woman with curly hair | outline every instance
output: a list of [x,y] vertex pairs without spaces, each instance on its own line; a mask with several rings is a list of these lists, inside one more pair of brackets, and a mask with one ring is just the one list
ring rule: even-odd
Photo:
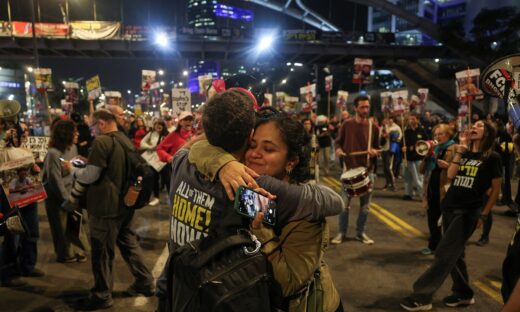
[[69,171],[64,170],[61,164],[62,160],[70,160],[77,155],[76,145],[78,137],[78,132],[74,122],[67,120],[59,120],[54,124],[49,145],[49,149],[44,162],[43,177],[43,183],[47,194],[46,205],[46,210],[53,240],[56,256],[56,260],[63,263],[78,262],[84,262],[88,259],[85,254],[91,249],[88,240],[84,227],[80,227],[80,232],[79,237],[72,237],[67,231],[70,212],[63,209],[62,204],[70,198],[71,194],[73,179]]

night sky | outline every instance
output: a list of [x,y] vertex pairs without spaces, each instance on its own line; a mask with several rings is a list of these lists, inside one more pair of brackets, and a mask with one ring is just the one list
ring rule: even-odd
[[[142,69],[164,69],[169,75],[168,80],[175,79],[172,74],[178,75],[187,65],[171,61],[132,59],[116,59],[42,58],[40,60],[40,67],[51,67],[56,81],[81,78],[85,79],[97,74],[100,75],[102,85],[108,89],[119,90],[126,96],[126,90],[131,89],[133,93],[140,89],[140,74]],[[136,0],[97,0],[97,20],[122,21],[124,25],[143,25],[158,26],[162,25],[182,27],[186,26],[187,14],[187,1],[157,0],[150,1]],[[327,0],[305,0],[305,4],[326,18],[330,18],[333,23],[348,33],[352,31],[365,32],[367,7],[353,4],[347,1]],[[218,2],[254,10],[254,28],[267,28],[278,27],[282,29],[300,29],[304,27],[302,22],[282,14],[245,1],[228,1],[222,0]],[[62,23],[63,19],[59,6],[64,0],[39,0],[41,22]],[[93,0],[69,0],[69,8],[70,20],[93,20]],[[11,0],[11,12],[13,21],[31,21],[31,0]],[[7,9],[7,0],[0,0],[0,20],[8,20]],[[4,61],[0,58],[0,65],[7,66],[31,65],[31,60],[27,60],[18,64]],[[38,21],[38,12],[36,8],[36,18]],[[282,4],[286,1],[277,0]],[[199,60],[189,60],[194,63]]]

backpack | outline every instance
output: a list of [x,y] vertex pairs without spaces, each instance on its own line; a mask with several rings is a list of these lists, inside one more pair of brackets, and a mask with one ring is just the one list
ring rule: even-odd
[[170,256],[167,269],[168,279],[168,290],[170,311],[181,312],[201,311],[208,312],[231,312],[238,311],[257,312],[270,311],[270,297],[269,288],[271,276],[268,272],[268,263],[266,258],[260,251],[261,244],[248,230],[239,230],[238,234],[219,238],[210,236],[190,242],[183,246],[176,249]]
[[[128,208],[135,209],[139,209],[145,206],[149,203],[153,190],[154,180],[154,170],[134,148],[130,148],[125,144],[119,141],[119,139],[115,136],[111,135],[114,140],[122,147],[125,154],[126,175],[124,179],[121,191],[121,198],[123,198],[130,188],[132,186],[136,185],[139,176],[142,178],[141,185],[141,189],[134,205],[130,207],[126,206]],[[125,201],[121,200],[123,206]]]

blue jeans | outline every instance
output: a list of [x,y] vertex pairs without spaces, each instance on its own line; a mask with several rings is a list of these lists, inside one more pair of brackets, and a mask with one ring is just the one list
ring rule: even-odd
[[[359,198],[360,200],[360,208],[356,224],[356,235],[360,235],[365,233],[366,227],[366,222],[368,218],[369,206],[371,201],[372,193],[373,192],[369,192]],[[348,227],[349,219],[349,215],[350,209],[344,209],[339,215],[338,219],[339,221],[339,233],[346,237]],[[348,197],[344,189],[342,195],[346,205],[348,201]],[[370,172],[369,176],[373,186],[375,179],[375,174],[371,173]]]
[[39,236],[39,224],[37,206],[37,202],[26,206],[20,209],[21,214],[28,228],[29,232],[23,235],[14,234],[8,231],[5,232],[4,240],[2,244],[2,255],[0,263],[0,278],[5,281],[21,274],[29,274],[34,270],[37,260],[37,243]]
[[419,168],[421,160],[415,161],[407,161],[407,165],[405,168],[404,177],[405,195],[413,197],[413,192],[414,186],[417,191],[417,195],[422,198],[423,194],[423,176],[419,172]]

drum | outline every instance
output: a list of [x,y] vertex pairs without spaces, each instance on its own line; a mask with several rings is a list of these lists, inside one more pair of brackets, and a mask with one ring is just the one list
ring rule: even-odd
[[370,181],[369,174],[367,168],[361,167],[356,168],[352,169],[345,172],[341,175],[341,179],[344,189],[349,197],[363,196],[367,193],[372,191],[372,182]]

